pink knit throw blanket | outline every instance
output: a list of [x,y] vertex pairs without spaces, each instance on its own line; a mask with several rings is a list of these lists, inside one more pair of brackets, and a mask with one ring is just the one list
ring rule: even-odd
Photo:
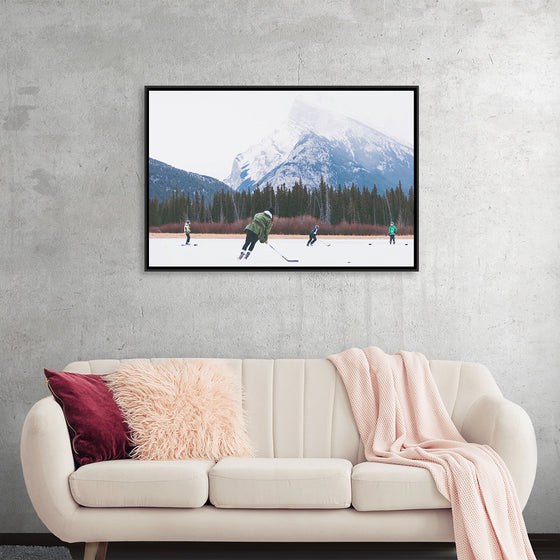
[[351,349],[327,358],[334,364],[346,387],[353,413],[365,450],[366,460],[427,468],[432,475],[439,492],[451,502],[458,560],[520,560],[535,559],[527,534],[516,492],[509,472],[502,459],[490,446],[467,443],[453,423],[443,404],[426,359],[421,353],[401,352],[391,356],[374,347],[363,349]]

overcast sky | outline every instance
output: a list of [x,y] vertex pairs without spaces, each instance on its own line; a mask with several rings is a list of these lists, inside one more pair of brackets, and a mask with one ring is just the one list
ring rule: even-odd
[[163,91],[151,90],[149,94],[149,156],[181,169],[214,177],[221,180],[228,177],[234,157],[282,126],[296,97],[308,102],[351,117],[410,146],[413,146],[413,91],[371,91],[366,90],[344,91],[253,91],[247,90]]

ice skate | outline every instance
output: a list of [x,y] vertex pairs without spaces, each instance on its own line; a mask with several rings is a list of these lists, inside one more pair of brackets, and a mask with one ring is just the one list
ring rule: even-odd
[[244,251],[241,251],[240,255],[239,255],[238,259],[241,260],[243,259],[245,254]]
[[245,256],[245,259],[248,259],[251,253],[252,252],[248,251],[247,252]]

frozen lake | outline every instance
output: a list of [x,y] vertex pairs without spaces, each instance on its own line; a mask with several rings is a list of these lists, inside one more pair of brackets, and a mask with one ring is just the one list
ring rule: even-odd
[[[331,239],[321,238],[311,247],[306,247],[307,239],[279,238],[269,237],[269,245],[258,243],[248,259],[238,259],[245,238],[197,238],[193,234],[190,247],[184,245],[184,237],[149,239],[149,267],[237,267],[241,268],[268,267],[412,267],[414,263],[414,239],[397,239],[395,245],[389,245],[388,238]],[[288,262],[279,253],[289,259],[298,262]]]

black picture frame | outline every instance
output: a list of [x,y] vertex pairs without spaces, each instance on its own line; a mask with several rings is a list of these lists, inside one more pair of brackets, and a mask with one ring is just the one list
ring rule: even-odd
[[[226,270],[330,270],[419,271],[419,231],[418,217],[419,86],[145,86],[145,271]],[[255,216],[271,209],[274,221],[267,243],[256,242],[249,258],[238,259],[245,242],[255,241],[243,229]],[[266,214],[253,228],[264,236],[268,218]],[[257,135],[276,122],[280,124],[259,140]],[[398,230],[391,241],[388,220],[394,222]],[[182,222],[190,220],[190,244]],[[319,226],[315,242],[310,229]],[[224,173],[228,164],[232,166],[227,178]],[[375,118],[382,124],[374,129]]]

